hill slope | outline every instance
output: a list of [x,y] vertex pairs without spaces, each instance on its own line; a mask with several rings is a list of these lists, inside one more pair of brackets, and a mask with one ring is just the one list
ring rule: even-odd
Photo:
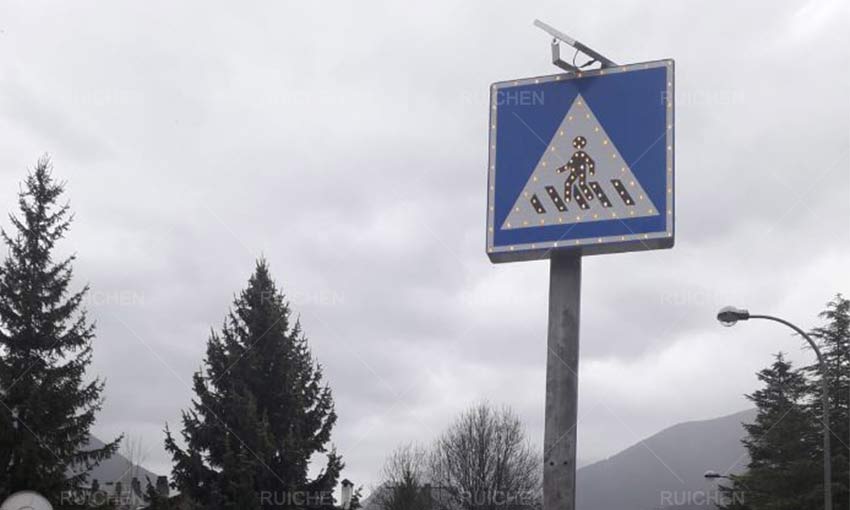
[[[754,420],[756,410],[749,410],[715,419],[687,422],[670,427],[607,459],[584,467],[577,472],[577,510],[703,510],[715,508],[713,503],[718,501],[715,482],[704,479],[704,473],[711,469],[722,473],[740,472],[748,460],[741,442],[746,433],[741,424]],[[384,489],[380,486],[364,502],[364,510],[378,510],[377,494]]]
[[747,460],[741,441],[745,434],[742,424],[754,420],[755,409],[715,419],[682,423],[668,428],[609,458],[580,469],[577,474],[577,510],[633,510],[713,508],[705,499],[715,497],[716,483],[704,479],[703,474],[708,470],[739,472],[746,464]]

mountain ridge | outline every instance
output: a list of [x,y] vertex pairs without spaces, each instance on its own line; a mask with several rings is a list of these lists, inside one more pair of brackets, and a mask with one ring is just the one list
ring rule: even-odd
[[[672,425],[607,458],[582,467],[577,472],[577,510],[707,510],[720,500],[716,481],[704,479],[704,472],[712,470],[725,474],[741,472],[749,461],[741,440],[747,435],[742,423],[752,422],[757,414],[755,408],[719,417],[702,420],[692,420]],[[363,510],[379,510],[378,494],[386,488],[379,485],[364,501]]]
[[714,501],[718,496],[715,482],[704,478],[704,472],[714,470],[723,474],[740,472],[746,465],[748,458],[741,442],[746,433],[742,424],[754,420],[756,409],[750,409],[712,419],[682,422],[664,429],[608,458],[583,467],[577,471],[577,510],[641,510],[706,508],[706,501]]

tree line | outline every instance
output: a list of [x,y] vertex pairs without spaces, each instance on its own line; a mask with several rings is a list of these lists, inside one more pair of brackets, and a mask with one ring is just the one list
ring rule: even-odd
[[[210,333],[201,367],[192,378],[194,398],[188,403],[176,431],[165,425],[164,444],[173,461],[172,486],[180,495],[166,498],[149,481],[145,495],[147,508],[224,510],[297,509],[331,510],[341,508],[334,495],[345,465],[330,441],[337,419],[332,392],[310,350],[306,336],[265,260],[259,259],[244,289],[237,295],[221,326]],[[56,258],[56,247],[69,231],[74,216],[63,196],[65,185],[54,178],[49,158],[43,156],[21,184],[17,213],[8,216],[13,229],[0,231],[8,253],[0,266],[0,501],[20,490],[37,490],[61,509],[106,508],[102,501],[95,504],[85,497],[93,490],[88,476],[94,466],[115,454],[123,437],[115,437],[97,449],[89,446],[90,429],[103,405],[104,380],[85,377],[92,358],[95,329],[83,306],[89,287],[72,288],[74,256]],[[389,456],[373,499],[381,510],[527,509],[540,507],[542,456],[532,445],[519,418],[509,409],[482,403],[469,408],[427,447],[402,446]],[[818,366],[795,367],[780,353],[771,366],[757,373],[763,387],[747,396],[759,410],[755,422],[746,425],[749,462],[744,473],[732,475],[720,488],[727,502],[719,506],[728,510],[822,509],[821,377]],[[850,508],[850,301],[838,294],[821,315],[824,324],[810,332],[821,346],[828,368],[825,376],[830,389],[829,420],[831,429],[834,507]],[[317,476],[310,476],[311,461],[322,459],[323,465]],[[360,491],[355,492],[349,508],[360,508]]]
[[[725,510],[815,510],[824,508],[822,421],[821,384],[823,376],[819,364],[796,367],[780,352],[772,364],[757,374],[762,387],[746,397],[757,407],[756,421],[744,425],[748,436],[742,441],[750,458],[744,473],[729,476],[728,482],[720,486],[723,502],[718,507]],[[828,391],[830,398],[828,411],[831,447],[833,509],[850,509],[850,300],[838,294],[820,315],[825,324],[809,332],[819,345],[825,361]]]
[[[248,510],[273,508],[330,510],[340,508],[334,496],[344,465],[341,455],[331,445],[331,436],[337,419],[332,392],[310,350],[307,338],[281,290],[276,286],[266,260],[259,259],[245,289],[238,294],[220,329],[210,334],[202,367],[193,377],[194,397],[183,414],[178,434],[166,426],[164,443],[174,462],[172,486],[180,495],[168,499],[149,482],[145,493],[148,509]],[[65,184],[55,179],[49,158],[44,156],[23,182],[18,199],[18,213],[9,216],[13,230],[0,233],[8,251],[0,269],[0,502],[19,490],[32,490],[44,495],[57,509],[106,508],[116,505],[92,497],[91,468],[115,454],[123,437],[114,438],[98,449],[88,447],[90,430],[103,404],[104,382],[98,378],[87,381],[84,375],[91,362],[95,329],[83,306],[88,287],[72,290],[74,255],[56,260],[56,244],[67,234],[73,217],[63,197]],[[313,457],[326,459],[318,477],[308,475]],[[347,508],[359,508],[359,490]]]

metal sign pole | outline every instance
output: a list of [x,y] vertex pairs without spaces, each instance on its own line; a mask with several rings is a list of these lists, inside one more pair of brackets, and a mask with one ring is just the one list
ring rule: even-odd
[[[674,186],[673,87],[674,64],[671,59],[620,65],[572,37],[538,20],[534,24],[551,36],[552,62],[567,73],[495,82],[490,87],[486,254],[494,264],[550,258],[543,486],[543,510],[576,510],[577,423],[581,266],[584,255],[670,248],[674,245]],[[560,59],[560,44],[564,43],[590,59],[581,64]],[[642,160],[640,169],[628,162]]]
[[[576,498],[576,475],[578,379],[581,276],[581,253],[556,252],[551,253],[547,353],[546,399],[544,445],[543,510],[574,510]],[[579,68],[568,64],[560,59],[559,42],[565,42],[601,63],[603,68],[615,65],[613,61],[539,20],[535,20],[535,25],[552,35],[553,64],[572,72],[578,72]]]
[[548,329],[544,449],[543,510],[574,510],[576,486],[576,434],[577,412],[581,269],[581,254],[555,251],[551,254]]

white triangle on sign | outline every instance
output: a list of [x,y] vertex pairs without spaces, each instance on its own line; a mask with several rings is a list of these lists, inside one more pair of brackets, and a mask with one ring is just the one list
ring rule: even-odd
[[581,95],[578,94],[545,150],[503,224],[501,229],[516,229],[550,225],[656,216],[659,212]]

